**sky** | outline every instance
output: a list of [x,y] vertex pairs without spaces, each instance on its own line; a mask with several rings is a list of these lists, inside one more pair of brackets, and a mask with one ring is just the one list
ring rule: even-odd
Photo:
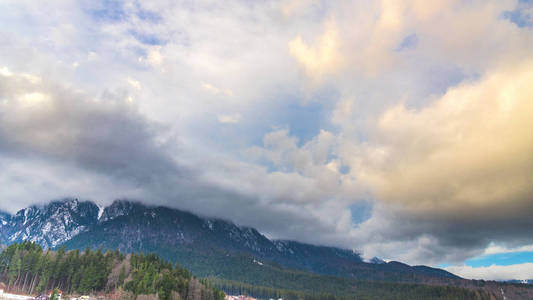
[[366,260],[373,257],[441,267],[466,278],[503,279],[533,279],[533,78],[533,1],[495,0],[316,1],[312,0],[220,1],[53,0],[49,1],[0,0],[0,209],[13,213],[29,205],[73,196],[105,205],[116,199],[130,199],[187,210],[204,216],[228,219],[238,224],[255,227],[269,237],[358,250]]

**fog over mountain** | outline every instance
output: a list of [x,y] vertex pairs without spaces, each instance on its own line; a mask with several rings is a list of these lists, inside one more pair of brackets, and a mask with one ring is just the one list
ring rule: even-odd
[[[533,244],[533,133],[533,51],[533,4],[529,1],[351,1],[284,0],[264,2],[232,1],[224,4],[210,1],[181,2],[171,1],[62,1],[43,5],[30,1],[5,1],[0,6],[0,209],[13,214],[26,207],[68,197],[90,200],[103,207],[118,199],[132,199],[148,205],[164,205],[211,218],[221,218],[258,229],[268,237],[359,250],[365,259],[376,257],[416,264],[453,267],[455,272],[492,279],[501,272],[525,279],[533,278],[526,264],[533,261]],[[493,249],[506,253],[529,253],[529,261],[506,261],[505,270],[473,267],[469,260],[494,254]]]

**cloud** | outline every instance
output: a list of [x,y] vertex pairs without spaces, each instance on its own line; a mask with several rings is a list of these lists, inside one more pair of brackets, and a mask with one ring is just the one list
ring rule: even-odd
[[339,51],[340,42],[336,25],[333,21],[329,21],[324,24],[324,31],[315,42],[315,44],[311,46],[304,42],[301,36],[299,36],[289,42],[289,52],[302,66],[308,76],[315,80],[320,80],[323,76],[333,72],[340,68],[342,61],[342,57]]
[[[64,164],[113,177],[118,181],[124,181],[136,185],[148,184],[159,180],[155,177],[179,174],[180,169],[165,152],[166,141],[159,139],[159,126],[148,121],[140,115],[135,107],[128,103],[126,94],[106,93],[100,98],[93,98],[88,95],[70,90],[47,80],[35,82],[22,75],[15,74],[9,77],[0,77],[0,98],[5,99],[0,109],[1,120],[0,139],[0,152],[19,161],[25,155],[38,159],[49,159],[52,164]],[[25,201],[33,201],[29,198]]]
[[286,17],[291,17],[306,9],[309,6],[313,4],[317,4],[315,3],[319,1],[313,0],[289,0],[285,1],[282,1],[280,6],[282,14]]
[[229,97],[233,96],[233,92],[231,90],[227,89],[221,89],[214,86],[208,83],[202,83],[202,87],[206,90],[210,92],[211,94],[216,95],[222,94],[227,96]]
[[495,254],[506,253],[527,252],[533,252],[533,245],[527,245],[518,247],[510,248],[492,243],[485,249],[484,254],[486,255]]
[[142,87],[139,81],[129,77],[127,79],[128,84],[136,90],[140,91],[142,88]]
[[158,45],[154,46],[149,47],[145,56],[139,57],[139,62],[144,63],[145,63],[150,66],[155,67],[159,67],[163,62],[163,56],[161,52],[162,47]]
[[351,1],[209,2],[180,3],[165,0],[149,2],[123,1],[60,2],[35,10],[33,1],[11,1],[0,4],[0,35],[0,165],[1,204],[13,211],[28,204],[63,196],[76,196],[105,202],[117,197],[131,197],[150,203],[164,204],[257,227],[272,236],[358,249],[366,255],[417,263],[460,262],[497,247],[516,249],[533,243],[526,230],[531,227],[531,173],[530,105],[533,34],[516,16],[530,15],[531,4],[513,1]]
[[218,121],[221,123],[225,123],[234,124],[239,123],[242,117],[239,113],[234,113],[236,114],[223,115],[219,115],[218,117]]
[[[349,243],[348,238],[331,230],[332,226],[350,226],[350,213],[338,208],[344,204],[335,200],[338,171],[333,164],[321,165],[329,161],[328,153],[333,137],[326,131],[299,150],[283,130],[266,136],[264,145],[273,150],[264,154],[269,157],[282,156],[280,163],[294,163],[295,173],[270,172],[264,167],[237,161],[223,155],[203,152],[186,146],[180,147],[180,141],[162,125],[148,119],[139,113],[137,106],[127,101],[128,93],[106,92],[100,97],[73,90],[45,79],[40,82],[33,82],[14,72],[10,77],[0,76],[0,98],[8,101],[0,105],[0,163],[3,167],[0,176],[3,209],[13,211],[29,204],[67,196],[89,198],[103,204],[122,197],[142,200],[154,204],[163,204],[188,210],[204,215],[227,218],[258,227],[273,237],[291,237],[304,236],[300,240],[312,242],[318,237],[337,245]],[[46,94],[46,101],[38,101],[30,106],[26,105],[24,95],[39,99]],[[332,198],[328,203],[320,200]],[[300,159],[298,151],[304,159]]]
[[[356,146],[357,152],[347,148],[343,154],[359,181],[371,188],[376,199],[389,207],[388,211],[397,211],[398,217],[391,226],[396,228],[397,235],[410,234],[414,238],[425,235],[436,238],[432,246],[441,248],[449,244],[468,255],[467,248],[477,249],[486,247],[491,240],[512,242],[518,240],[530,240],[529,229],[533,226],[531,213],[533,206],[530,196],[533,192],[529,183],[533,178],[533,162],[529,154],[533,149],[533,140],[526,132],[533,124],[529,117],[533,112],[533,106],[530,100],[533,95],[533,77],[531,62],[525,60],[522,64],[490,72],[478,81],[464,84],[450,89],[441,97],[421,109],[410,108],[401,103],[383,113],[371,138],[366,143]],[[381,230],[392,231],[381,223]],[[419,226],[412,226],[413,222]]]
[[[279,16],[279,7],[267,5],[265,10],[251,7],[243,12],[256,16],[246,20],[235,16],[242,7],[238,4],[221,6],[201,4],[194,11],[159,1],[150,7],[161,16],[161,25],[141,22],[135,9],[120,6],[114,15],[94,16],[92,7],[83,7],[83,12],[74,9],[39,27],[38,33],[24,31],[21,18],[14,18],[16,34],[4,33],[0,37],[8,47],[1,49],[14,78],[1,78],[0,99],[15,104],[2,106],[0,155],[2,159],[4,187],[15,185],[17,189],[3,190],[1,204],[11,212],[30,204],[64,196],[75,196],[92,199],[103,204],[117,197],[130,197],[154,204],[164,204],[206,215],[228,218],[241,224],[254,226],[273,236],[288,238],[304,237],[306,241],[318,243],[322,236],[327,244],[348,245],[348,239],[336,230],[337,226],[350,226],[350,213],[333,199],[336,192],[331,185],[321,187],[317,179],[296,173],[270,172],[268,168],[255,162],[249,163],[238,157],[238,151],[228,154],[221,144],[236,126],[219,126],[218,115],[231,115],[231,111],[247,112],[246,123],[249,110],[256,120],[262,120],[264,113],[277,117],[270,104],[283,102],[288,94],[299,89],[295,83],[299,74],[292,69],[286,43],[295,34],[275,26],[264,26]],[[52,49],[42,45],[39,37],[57,24],[72,22],[83,25],[77,27],[76,49]],[[167,35],[170,42],[160,48],[145,44],[131,36],[130,31],[139,26],[158,35]],[[251,139],[262,136],[271,129],[269,118],[258,132],[244,132],[245,136],[239,136],[239,147],[249,148]],[[48,100],[30,109],[18,102],[19,96],[32,93],[46,95]],[[147,64],[150,50],[162,54],[165,74]],[[234,96],[224,101],[213,101],[213,90]],[[41,76],[42,82],[32,82],[22,76],[25,72]],[[205,79],[217,83],[210,89],[197,85]],[[272,46],[280,49],[265,53],[264,48]],[[22,2],[16,5],[22,11],[29,9]],[[142,83],[142,93],[136,89],[136,82]],[[333,198],[327,203],[319,201],[321,197]],[[256,33],[266,29],[273,30],[265,35]],[[236,44],[228,43],[227,36],[232,36]],[[80,61],[78,68],[71,68],[74,61]],[[273,18],[270,14],[274,10],[278,15]],[[213,19],[213,10],[220,16]],[[164,28],[184,28],[175,31]],[[231,92],[236,86],[239,92]],[[41,21],[43,16],[34,16]]]
[[[441,98],[420,110],[410,109],[401,104],[384,113],[378,124],[372,145],[367,150],[371,156],[379,151],[381,155],[379,160],[371,159],[361,162],[359,166],[363,171],[360,178],[374,188],[378,198],[425,212],[439,211],[439,215],[457,215],[475,209],[480,218],[490,217],[494,219],[503,214],[520,215],[520,210],[529,204],[530,188],[528,184],[533,165],[527,154],[533,147],[533,140],[524,132],[532,125],[527,116],[533,112],[531,103],[533,76],[530,62],[525,62],[519,66],[487,74],[481,81],[451,89]],[[506,208],[501,207],[505,201]]]
[[0,75],[5,76],[3,77],[8,77],[12,75],[12,74],[7,67],[5,67],[5,66],[1,68],[0,71]]
[[505,266],[492,265],[487,267],[454,266],[446,267],[446,270],[464,278],[473,279],[496,280],[530,280],[533,276],[533,263],[526,263],[522,264],[518,264]]

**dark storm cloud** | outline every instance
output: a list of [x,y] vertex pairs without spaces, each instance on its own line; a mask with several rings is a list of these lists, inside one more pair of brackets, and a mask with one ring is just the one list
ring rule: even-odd
[[158,177],[177,176],[182,172],[190,172],[176,165],[167,153],[166,141],[156,141],[162,128],[148,121],[139,114],[134,106],[127,102],[127,95],[107,93],[97,99],[92,99],[81,93],[77,93],[36,78],[32,81],[20,75],[1,77],[0,96],[4,101],[0,114],[0,149],[5,155],[20,156],[25,155],[46,157],[59,163],[72,163],[80,167],[114,176],[119,180],[126,180],[138,185],[154,183]]

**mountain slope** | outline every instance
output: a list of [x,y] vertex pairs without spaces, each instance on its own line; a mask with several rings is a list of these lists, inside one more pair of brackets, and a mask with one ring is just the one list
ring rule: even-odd
[[375,264],[363,262],[357,252],[331,247],[317,246],[291,241],[272,241],[253,228],[241,227],[224,220],[202,218],[187,212],[165,207],[151,207],[128,201],[116,201],[111,205],[106,207],[99,222],[73,238],[64,243],[70,249],[83,249],[87,247],[110,249],[116,248],[124,252],[154,252],[169,260],[178,262],[199,276],[221,276],[235,278],[241,272],[248,272],[252,269],[264,270],[268,267],[275,269],[288,268],[321,274],[364,279],[418,282],[424,282],[431,278],[446,279],[459,277],[439,269],[413,267],[395,262]]
[[[530,290],[519,284],[515,285],[490,282],[465,280],[443,270],[424,266],[411,266],[398,262],[385,262],[375,258],[372,263],[363,262],[357,252],[332,247],[316,246],[293,241],[271,240],[252,228],[239,226],[224,220],[200,217],[190,213],[165,207],[154,207],[128,201],[116,201],[108,207],[100,208],[92,202],[81,202],[76,199],[66,199],[41,206],[33,206],[19,211],[16,215],[0,214],[0,243],[7,244],[23,241],[34,241],[46,248],[64,246],[68,249],[82,249],[91,248],[116,249],[129,253],[155,253],[167,260],[181,264],[197,276],[221,280],[231,280],[258,286],[304,291],[326,291],[334,293],[344,287],[367,287],[383,288],[380,284],[389,284],[391,289],[404,288],[404,283],[418,283],[434,285],[462,287],[472,290],[484,289],[497,296],[502,287],[509,299],[520,299],[520,293],[530,294]],[[377,281],[400,282],[395,285],[391,283],[377,283]],[[509,298],[509,294],[518,296]]]
[[94,203],[87,201],[81,202],[77,199],[66,199],[61,201],[55,201],[43,206],[33,206],[20,210],[13,216],[5,215],[0,217],[2,224],[0,237],[2,243],[9,244],[17,242],[30,241],[38,243],[45,249],[55,247],[69,240],[92,225],[97,223],[99,208]]
[[171,208],[146,206],[140,203],[123,200],[118,200],[103,209],[90,201],[81,202],[76,199],[67,199],[60,201],[55,201],[43,206],[33,206],[19,211],[14,216],[0,215],[0,237],[3,244],[26,241],[38,242],[43,248],[54,248],[64,244],[68,249],[102,248],[107,249],[118,249],[124,252],[154,252],[171,261],[178,262],[199,276],[218,276],[229,279],[240,279],[242,273],[250,272],[276,274],[287,269],[298,270],[320,274],[362,279],[413,282],[440,281],[459,277],[442,270],[426,267],[413,267],[396,262],[364,263],[357,252],[332,247],[316,246],[293,241],[271,240],[252,228],[239,226],[224,220],[200,217],[190,213]]
[[6,226],[9,222],[11,218],[11,216],[10,214],[3,211],[0,211],[0,245],[4,244],[7,239],[6,232],[7,234]]

